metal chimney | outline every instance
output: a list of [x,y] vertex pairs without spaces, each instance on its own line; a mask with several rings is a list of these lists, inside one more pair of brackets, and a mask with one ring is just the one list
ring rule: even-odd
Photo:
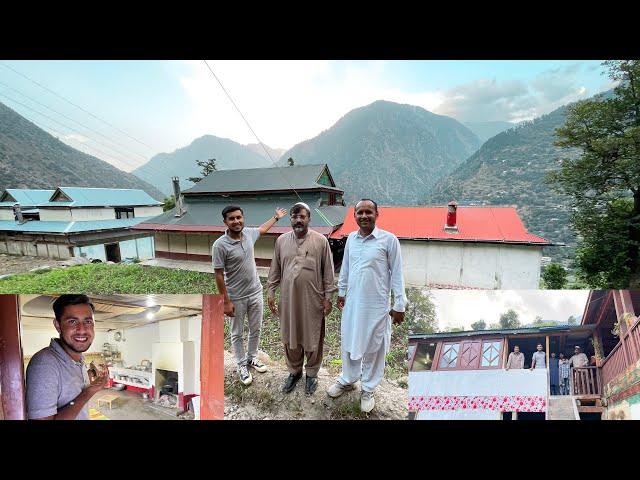
[[179,181],[179,177],[172,177],[173,186],[174,192],[175,204],[176,208],[175,217],[179,217],[183,216],[186,211],[184,208]]
[[452,201],[447,204],[447,211],[446,222],[444,228],[445,232],[450,233],[458,233],[457,218],[457,202]]
[[21,208],[19,203],[15,203],[12,207],[14,215],[19,224],[23,224],[26,222],[22,214]]

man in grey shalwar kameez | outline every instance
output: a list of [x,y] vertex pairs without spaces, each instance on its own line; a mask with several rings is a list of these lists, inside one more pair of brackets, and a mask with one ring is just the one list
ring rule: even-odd
[[[345,247],[338,285],[338,308],[343,309],[341,328],[342,374],[327,391],[329,396],[335,398],[352,389],[357,381],[361,380],[361,411],[368,413],[375,407],[373,392],[383,378],[386,355],[390,349],[391,323],[398,324],[404,322],[404,312],[407,301],[404,289],[400,244],[398,238],[391,233],[376,227],[376,221],[379,215],[376,202],[364,198],[355,205],[354,214],[359,230],[349,234]],[[394,293],[394,304],[390,310],[390,292]]]
[[[320,234],[308,228],[311,211],[305,203],[297,203],[291,210],[291,223],[294,231],[282,235],[277,239],[268,279],[268,299],[270,311],[280,319],[281,339],[284,345],[287,367],[290,373],[283,386],[282,390],[286,393],[292,392],[302,375],[304,357],[306,356],[305,370],[306,374],[305,393],[311,394],[317,389],[317,376],[322,361],[325,327],[325,316],[329,314],[332,308],[331,297],[334,290],[334,278],[333,261],[328,240]],[[275,292],[280,286],[280,303],[276,306]]]

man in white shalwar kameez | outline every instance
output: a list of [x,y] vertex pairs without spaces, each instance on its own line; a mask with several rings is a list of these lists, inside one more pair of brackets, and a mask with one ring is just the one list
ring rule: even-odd
[[[355,205],[354,216],[360,228],[349,235],[345,247],[338,285],[338,308],[342,309],[341,340],[342,372],[336,383],[327,390],[328,395],[335,398],[352,389],[357,381],[361,380],[361,410],[368,413],[375,407],[373,392],[384,376],[385,357],[390,348],[391,332],[391,322],[398,324],[403,322],[406,300],[402,270],[402,261],[399,240],[391,233],[376,227],[378,215],[377,203],[368,199],[363,199]],[[390,311],[390,291],[394,293],[394,304]]]

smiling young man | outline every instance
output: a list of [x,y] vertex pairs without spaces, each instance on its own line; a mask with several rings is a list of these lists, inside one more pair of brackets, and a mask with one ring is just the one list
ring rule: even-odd
[[27,395],[26,393],[27,415],[28,419],[63,420],[89,420],[87,403],[95,394],[106,386],[109,377],[108,370],[98,371],[96,376],[89,375],[82,354],[90,348],[94,338],[94,308],[87,295],[61,295],[53,304],[55,318],[53,323],[60,337],[51,341],[50,345],[36,353],[29,362],[26,375]]
[[[212,256],[218,290],[224,297],[224,312],[231,320],[231,342],[241,382],[246,385],[251,384],[253,378],[248,368],[252,368],[261,373],[266,372],[267,366],[258,360],[257,355],[263,312],[262,286],[258,276],[254,255],[254,245],[258,238],[268,232],[278,220],[287,214],[286,210],[277,207],[274,215],[258,228],[244,228],[244,213],[241,207],[233,204],[224,208],[222,212],[223,221],[227,227],[226,233],[215,241],[212,248]],[[244,320],[247,316],[249,331],[246,357],[245,355],[243,340]]]
[[[398,324],[404,322],[404,312],[407,301],[405,295],[400,244],[396,236],[375,226],[379,215],[376,201],[364,199],[355,204],[354,216],[360,229],[349,234],[345,247],[338,285],[337,307],[343,310],[341,328],[342,372],[336,383],[327,390],[329,396],[335,398],[352,389],[357,381],[361,380],[361,411],[368,413],[375,407],[374,390],[383,378],[386,354],[390,349],[391,323]],[[394,295],[393,308],[389,308],[391,291]]]

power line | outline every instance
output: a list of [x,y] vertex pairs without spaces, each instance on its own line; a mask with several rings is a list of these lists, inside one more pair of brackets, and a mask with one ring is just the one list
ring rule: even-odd
[[33,102],[38,104],[47,109],[77,124],[86,129],[95,133],[99,135],[103,138],[118,146],[123,148],[130,153],[138,156],[142,158],[146,162],[148,159],[142,155],[115,141],[92,128],[87,126],[60,112],[48,106],[37,100],[32,98],[20,91],[0,81],[0,85],[10,89]]
[[[10,97],[3,93],[0,93],[0,97],[1,96],[8,99],[13,102],[18,104],[52,121],[57,124],[69,129],[71,133],[76,133],[73,128],[43,113],[36,110],[29,106]],[[86,137],[97,143],[121,155],[126,155],[117,150],[91,137]],[[132,164],[128,161],[120,159],[118,161],[132,168],[137,168],[137,166]],[[107,157],[113,157],[113,155],[106,154]]]
[[227,91],[224,86],[220,80],[211,68],[206,60],[203,60],[205,64],[226,95],[235,108],[238,112],[245,123],[251,132],[255,137],[264,150],[268,157],[274,165],[298,198],[302,201],[302,199],[298,193],[281,170],[273,159],[270,153],[264,144],[260,139],[230,95]]
[[123,134],[143,145],[155,152],[156,149],[132,136],[114,125],[99,117],[95,115],[87,110],[64,97],[56,92],[34,80],[10,66],[5,62],[0,62],[4,67],[10,69],[15,73],[23,77],[60,98],[70,104],[88,114],[94,118],[113,128]]

